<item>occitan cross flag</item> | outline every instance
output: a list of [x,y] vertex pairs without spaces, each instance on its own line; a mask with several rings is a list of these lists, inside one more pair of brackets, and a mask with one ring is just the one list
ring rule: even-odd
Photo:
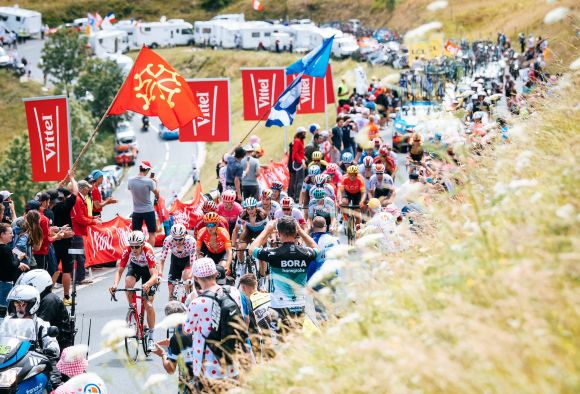
[[144,46],[140,52],[131,71],[124,82],[107,115],[119,115],[124,113],[128,110],[147,116],[158,116],[163,124],[171,131],[188,124],[197,117],[202,115],[195,98],[184,78],[160,56]]

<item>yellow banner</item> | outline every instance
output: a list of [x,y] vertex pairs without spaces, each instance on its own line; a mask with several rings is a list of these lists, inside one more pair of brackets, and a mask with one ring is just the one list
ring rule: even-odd
[[415,60],[419,59],[423,56],[427,60],[433,59],[439,57],[443,55],[443,34],[435,34],[428,39],[424,41],[417,42],[413,42],[406,44],[409,52],[408,59],[409,66],[411,66]]

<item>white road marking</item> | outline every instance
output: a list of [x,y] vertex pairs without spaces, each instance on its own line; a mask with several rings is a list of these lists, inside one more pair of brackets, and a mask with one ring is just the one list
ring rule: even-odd
[[120,342],[113,346],[113,348],[108,348],[104,349],[92,354],[88,357],[88,361],[91,361],[109,353],[113,351],[112,350],[124,345],[124,341],[122,342]]

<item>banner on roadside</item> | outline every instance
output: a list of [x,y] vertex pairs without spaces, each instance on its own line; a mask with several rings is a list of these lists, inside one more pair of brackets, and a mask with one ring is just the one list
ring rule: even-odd
[[184,202],[178,199],[174,201],[168,213],[173,217],[175,223],[180,223],[184,225],[188,228],[194,228],[198,221],[202,219],[203,213],[201,209],[202,196],[202,190],[201,183],[198,183],[195,187],[192,201]]
[[[304,114],[325,113],[325,99],[327,104],[333,104],[335,101],[333,83],[330,63],[327,69],[326,77],[322,78],[312,77],[306,75],[302,76],[302,82],[301,97],[297,112],[299,114]],[[286,75],[286,85],[290,85],[298,75],[297,73],[293,75]]]
[[426,60],[434,59],[443,55],[443,35],[438,33],[437,34],[433,34],[426,40],[417,42],[413,42],[406,44],[408,48],[408,63],[410,67],[414,62],[422,57]]
[[230,99],[229,78],[210,78],[206,79],[194,79],[186,80],[196,100],[202,115],[194,119],[191,123],[179,129],[179,140],[183,142],[229,142],[231,133],[231,110]]
[[448,40],[445,45],[444,47],[445,53],[448,56],[456,57],[460,50],[460,47],[454,43],[450,40]]
[[72,146],[71,142],[68,103],[66,96],[54,96],[50,97],[40,97],[23,99],[27,121],[32,169],[32,180],[38,182],[59,181],[65,178],[72,162]]
[[258,181],[262,189],[271,188],[272,182],[277,180],[283,183],[285,189],[287,190],[289,183],[289,172],[287,162],[287,156],[284,161],[280,162],[271,162],[268,168],[262,168],[258,177]]
[[127,238],[131,231],[131,220],[117,215],[115,218],[99,225],[92,225],[87,228],[87,236],[83,237],[84,242],[85,256],[86,261],[84,266],[88,267],[120,259],[123,252],[128,247]]
[[274,104],[285,88],[285,68],[241,68],[242,82],[243,108],[243,119],[247,121],[256,121],[261,119],[267,115]]

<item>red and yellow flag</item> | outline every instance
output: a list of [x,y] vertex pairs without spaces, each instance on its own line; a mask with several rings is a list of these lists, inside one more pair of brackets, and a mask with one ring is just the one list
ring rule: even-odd
[[108,113],[110,115],[119,115],[124,113],[128,110],[147,116],[158,116],[163,124],[169,129],[173,130],[188,124],[197,117],[202,115],[194,96],[184,78],[160,56],[144,46],[140,52],[130,73],[125,80],[119,92]]

